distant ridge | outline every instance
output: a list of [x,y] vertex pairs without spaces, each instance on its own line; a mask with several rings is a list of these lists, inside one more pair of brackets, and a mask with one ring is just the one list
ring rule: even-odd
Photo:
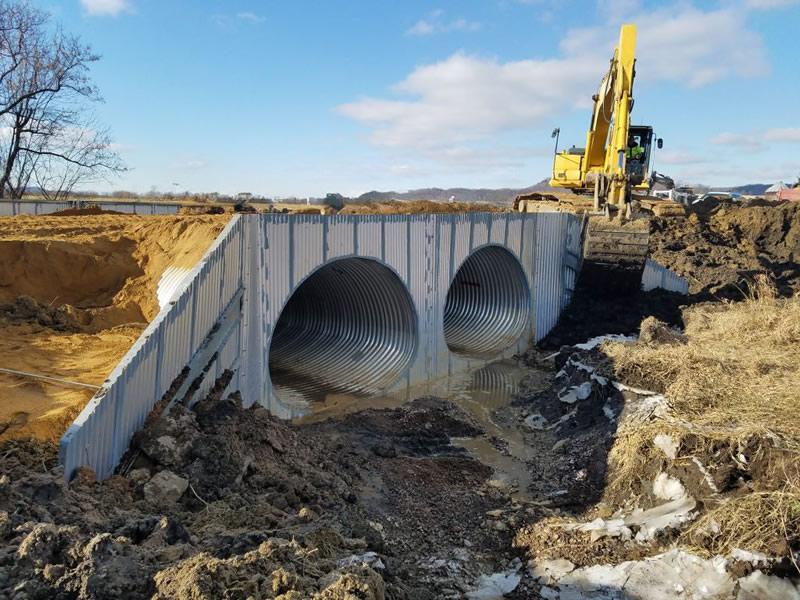
[[451,188],[447,189],[435,188],[424,188],[401,193],[391,191],[387,192],[370,191],[352,200],[356,202],[386,202],[394,200],[405,201],[427,200],[441,202],[448,202],[452,196],[458,202],[473,203],[510,204],[518,194],[532,192],[540,192],[557,191],[550,187],[548,179],[544,179],[535,185],[519,189],[508,188],[494,189]]

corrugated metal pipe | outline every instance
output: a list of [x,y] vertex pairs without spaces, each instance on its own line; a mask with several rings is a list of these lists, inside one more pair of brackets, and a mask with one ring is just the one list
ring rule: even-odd
[[466,259],[458,271],[448,291],[443,318],[445,341],[452,352],[467,356],[491,356],[512,345],[524,331],[529,316],[530,294],[525,275],[518,260],[506,249],[496,246],[487,246],[476,251]]
[[332,390],[361,394],[372,394],[384,389],[394,382],[412,360],[417,344],[417,319],[412,300],[404,284],[392,270],[375,261],[361,258],[346,258],[329,263],[310,275],[297,289],[286,304],[276,325],[270,348],[269,362],[270,374],[274,385],[307,390]]

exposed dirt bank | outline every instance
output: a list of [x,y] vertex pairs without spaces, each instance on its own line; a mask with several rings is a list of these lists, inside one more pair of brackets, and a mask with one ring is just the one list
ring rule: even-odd
[[[0,367],[99,386],[159,310],[156,292],[161,275],[167,267],[193,267],[224,226],[229,217],[190,217],[79,214],[81,215],[0,217],[0,318]],[[32,434],[47,440],[56,440],[91,397],[91,389],[0,373],[0,439]]]
[[800,203],[764,204],[757,206],[743,205],[737,202],[719,202],[694,208],[694,212],[687,217],[657,217],[652,220],[650,244],[653,259],[688,279],[690,284],[690,292],[694,300],[742,299],[747,293],[748,284],[759,274],[768,274],[781,295],[789,296],[800,290]]

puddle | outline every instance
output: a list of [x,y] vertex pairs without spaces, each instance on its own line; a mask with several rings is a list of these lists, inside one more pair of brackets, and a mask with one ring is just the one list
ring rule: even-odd
[[526,444],[522,432],[516,427],[506,425],[494,418],[493,413],[513,400],[524,377],[530,375],[530,368],[522,367],[517,361],[505,359],[491,363],[475,371],[462,373],[397,392],[368,397],[322,390],[312,384],[305,388],[300,387],[276,386],[278,396],[297,410],[296,423],[308,423],[329,418],[340,418],[345,414],[366,408],[396,408],[413,399],[423,396],[435,396],[448,399],[473,415],[486,430],[486,434],[475,438],[453,438],[453,445],[464,448],[494,471],[492,483],[513,488],[512,497],[523,500],[533,500],[528,489],[532,479],[526,463],[534,458],[535,449]]

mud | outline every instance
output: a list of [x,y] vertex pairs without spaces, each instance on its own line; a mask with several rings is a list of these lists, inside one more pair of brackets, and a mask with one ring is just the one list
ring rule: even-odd
[[[228,221],[226,217],[186,217],[97,214],[91,211],[78,214],[0,217],[0,226],[4,233],[0,251],[0,367],[92,385],[100,385],[158,312],[157,283],[166,268],[192,267]],[[46,440],[57,440],[93,394],[91,389],[0,373],[0,440],[32,434]]]

